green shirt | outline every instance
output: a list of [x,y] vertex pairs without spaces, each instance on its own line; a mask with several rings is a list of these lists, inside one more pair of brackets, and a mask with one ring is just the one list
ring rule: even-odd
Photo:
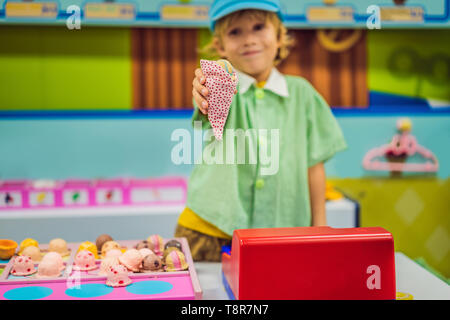
[[[223,141],[216,141],[214,137],[210,140],[203,142],[203,152],[210,152],[213,145],[225,146],[234,136],[226,129],[256,129],[248,131],[247,155],[244,163],[235,161],[232,165],[224,160],[224,164],[196,164],[188,181],[187,206],[202,218],[211,223],[227,234],[232,235],[234,229],[307,226],[311,226],[311,214],[308,181],[308,168],[330,158],[337,152],[347,148],[342,132],[327,103],[306,79],[295,76],[282,75],[274,67],[264,88],[257,88],[255,79],[245,74],[238,72],[239,81],[238,92],[233,99],[224,130]],[[212,129],[208,119],[195,107],[192,121],[202,121],[203,130]],[[253,150],[257,161],[251,161],[249,150]],[[274,159],[270,167],[270,156],[262,157],[261,154],[272,155]],[[235,160],[237,157],[237,139],[235,139]],[[266,134],[262,134],[258,129],[267,129]],[[278,141],[278,154],[274,144]],[[229,149],[224,149],[224,159]],[[250,148],[250,139],[253,143],[254,148]],[[278,157],[278,168],[274,164]],[[278,140],[276,131],[270,129],[278,129]]]

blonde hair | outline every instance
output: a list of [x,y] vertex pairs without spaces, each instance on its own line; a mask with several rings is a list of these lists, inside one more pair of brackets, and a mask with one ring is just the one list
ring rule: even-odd
[[274,61],[275,66],[284,60],[289,54],[290,50],[294,44],[294,39],[288,34],[287,29],[283,24],[276,13],[272,12],[252,9],[247,9],[234,12],[218,20],[215,26],[213,36],[209,43],[199,50],[200,53],[206,56],[210,59],[217,59],[222,58],[217,51],[216,46],[218,42],[222,46],[222,36],[232,23],[237,19],[245,15],[265,22],[265,23],[270,22],[276,30],[277,38],[280,42],[280,47]]

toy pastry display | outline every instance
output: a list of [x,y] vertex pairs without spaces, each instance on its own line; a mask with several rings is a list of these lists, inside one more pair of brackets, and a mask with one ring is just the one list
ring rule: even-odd
[[200,63],[201,68],[206,80],[205,86],[209,89],[209,93],[206,98],[208,103],[208,119],[210,122],[217,140],[222,140],[224,127],[229,113],[229,109],[238,84],[238,80],[237,75],[231,64],[226,60],[211,61],[202,59]]

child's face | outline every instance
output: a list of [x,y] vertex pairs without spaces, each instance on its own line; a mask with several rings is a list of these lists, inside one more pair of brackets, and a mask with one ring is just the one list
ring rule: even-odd
[[222,36],[222,43],[217,45],[218,53],[229,61],[234,67],[243,72],[254,77],[258,81],[266,81],[274,65],[274,61],[276,57],[280,44],[277,38],[276,30],[272,23],[247,15],[242,15],[234,20],[226,30]]

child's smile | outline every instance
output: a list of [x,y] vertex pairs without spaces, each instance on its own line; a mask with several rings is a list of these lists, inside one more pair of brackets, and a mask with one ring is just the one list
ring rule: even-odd
[[251,16],[247,16],[243,15],[235,19],[231,25],[226,29],[222,39],[222,44],[218,49],[220,54],[231,62],[234,67],[243,72],[253,77],[258,81],[266,81],[274,65],[274,61],[280,46],[274,26],[270,23],[259,20]]

